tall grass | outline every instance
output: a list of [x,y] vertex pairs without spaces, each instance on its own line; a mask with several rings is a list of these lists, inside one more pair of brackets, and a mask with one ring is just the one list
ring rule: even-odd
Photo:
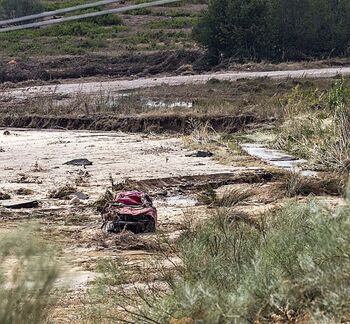
[[282,107],[284,122],[280,128],[276,146],[308,159],[317,167],[346,172],[350,170],[350,89],[345,80],[341,79],[334,83],[328,91],[321,91],[317,89],[304,91],[297,86],[291,93]]
[[32,235],[22,232],[9,235],[2,235],[0,243],[0,324],[42,323],[47,323],[50,308],[53,304],[53,300],[50,294],[58,274],[57,266],[53,258],[53,254],[48,247],[37,241]]

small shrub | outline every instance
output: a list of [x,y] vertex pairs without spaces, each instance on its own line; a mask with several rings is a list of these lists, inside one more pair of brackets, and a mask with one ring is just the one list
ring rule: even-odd
[[197,195],[199,201],[203,203],[212,207],[225,207],[230,208],[234,207],[250,198],[254,193],[252,190],[236,188],[225,191],[222,196],[218,196],[215,190],[210,186],[205,190],[205,191]]
[[0,324],[31,323],[47,323],[50,309],[53,305],[54,299],[51,292],[55,281],[58,275],[58,269],[55,261],[53,252],[44,244],[38,241],[26,231],[8,235],[2,235],[0,243],[0,283],[1,287],[0,292]]

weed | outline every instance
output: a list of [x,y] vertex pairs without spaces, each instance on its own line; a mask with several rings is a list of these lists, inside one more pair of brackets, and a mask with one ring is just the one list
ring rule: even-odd
[[212,207],[225,207],[230,208],[234,207],[250,198],[255,193],[251,190],[237,188],[226,190],[220,198],[214,189],[210,185],[205,192],[201,192],[203,193],[198,194],[198,200],[207,205],[209,205]]

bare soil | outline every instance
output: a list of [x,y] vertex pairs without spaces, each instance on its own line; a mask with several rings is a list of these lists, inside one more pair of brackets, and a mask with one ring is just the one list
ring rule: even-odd
[[107,54],[72,55],[48,57],[16,58],[17,64],[8,64],[9,59],[0,59],[0,86],[5,87],[13,87],[17,85],[29,85],[58,84],[64,82],[71,82],[77,79],[81,82],[95,80],[131,79],[156,76],[188,75],[212,72],[232,71],[241,72],[286,71],[290,70],[319,69],[333,67],[347,67],[350,63],[348,59],[339,59],[284,63],[257,63],[253,62],[245,63],[233,63],[227,60],[216,66],[207,66],[204,51],[197,49],[180,49],[182,50],[119,53],[112,56]]
[[151,133],[180,133],[187,134],[193,132],[193,128],[190,123],[202,124],[208,124],[216,131],[231,133],[243,130],[250,125],[258,122],[258,119],[251,115],[229,116],[200,116],[171,116],[119,117],[112,117],[108,116],[104,117],[53,117],[37,116],[6,116],[0,119],[0,126],[4,127],[27,128],[52,129],[81,130],[92,130],[113,131]]

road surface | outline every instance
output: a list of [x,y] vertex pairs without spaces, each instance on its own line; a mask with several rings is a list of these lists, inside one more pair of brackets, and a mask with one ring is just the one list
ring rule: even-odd
[[96,82],[80,83],[38,86],[12,89],[0,92],[0,95],[18,98],[25,98],[40,95],[52,94],[71,95],[77,93],[87,93],[91,94],[103,92],[117,92],[123,90],[128,90],[166,85],[170,86],[191,84],[203,84],[212,79],[216,79],[222,81],[236,81],[240,79],[248,79],[269,78],[273,79],[304,78],[324,78],[333,77],[339,75],[345,76],[350,75],[350,67],[333,67],[335,68],[310,69],[287,71],[251,72],[236,72],[214,73],[196,75],[143,78],[132,80],[120,80],[100,82]]

